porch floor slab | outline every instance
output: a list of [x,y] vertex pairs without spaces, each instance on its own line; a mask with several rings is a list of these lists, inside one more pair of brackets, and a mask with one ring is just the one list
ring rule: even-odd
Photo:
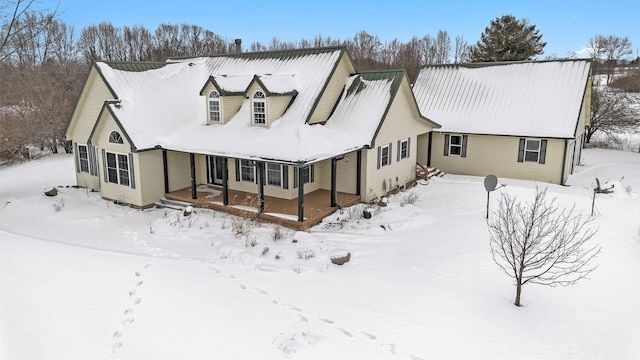
[[347,207],[360,202],[360,195],[337,192],[337,207],[330,207],[331,194],[329,190],[317,190],[304,195],[304,222],[298,222],[298,198],[288,200],[264,195],[264,212],[257,217],[257,194],[229,189],[228,194],[229,205],[225,206],[223,202],[223,192],[221,187],[210,185],[197,185],[196,190],[196,199],[192,198],[191,188],[182,189],[164,194],[167,199],[190,203],[195,206],[208,208],[237,215],[280,224],[298,230],[303,230],[320,223],[323,218],[333,213],[340,207]]

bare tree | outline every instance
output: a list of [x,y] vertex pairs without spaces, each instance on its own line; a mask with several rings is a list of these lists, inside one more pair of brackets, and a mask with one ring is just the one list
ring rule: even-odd
[[607,76],[607,80],[606,84],[609,85],[613,79],[616,67],[620,62],[624,58],[632,55],[632,43],[628,37],[621,37],[613,35],[603,36],[605,35],[598,34],[589,40],[587,47],[587,49],[594,60],[598,61],[604,69]]
[[439,30],[436,37],[435,44],[435,64],[445,64],[450,62],[449,58],[451,54],[452,49],[450,36],[447,31],[443,30]]
[[[0,0],[0,63],[14,54],[15,48],[10,45],[17,34],[24,34],[28,31],[31,36],[37,37],[46,27],[49,21],[53,19],[57,16],[57,9],[43,8],[45,9],[36,9],[37,0]],[[40,18],[42,22],[36,24],[32,24],[24,21],[28,16],[34,16]]]
[[625,133],[636,133],[640,131],[639,127],[640,123],[640,110],[631,106],[635,101],[630,96],[632,95],[618,91],[614,91],[609,88],[600,89],[602,88],[593,87],[591,97],[591,116],[590,125],[586,131],[586,142],[589,143],[593,135],[598,132],[602,133],[610,140],[615,140],[616,134]]
[[596,268],[589,263],[600,251],[599,246],[591,246],[590,241],[597,231],[588,227],[589,219],[582,219],[581,214],[576,212],[575,206],[569,209],[560,209],[554,199],[550,202],[545,201],[547,189],[536,188],[535,198],[532,203],[523,204],[507,194],[503,193],[497,210],[488,222],[491,252],[495,262],[506,274],[514,279],[516,284],[515,306],[521,306],[521,294],[522,286],[528,283],[533,283],[552,286],[559,285],[571,285],[588,276]]
[[454,63],[465,63],[470,61],[470,45],[466,42],[462,36],[456,36],[455,41],[454,59]]

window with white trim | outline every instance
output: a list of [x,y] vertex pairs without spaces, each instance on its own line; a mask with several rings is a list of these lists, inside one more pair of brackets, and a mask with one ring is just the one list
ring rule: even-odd
[[409,138],[403,140],[401,140],[399,146],[398,153],[399,151],[399,158],[400,160],[404,159],[409,158]]
[[390,143],[386,145],[382,145],[380,148],[379,167],[390,165],[391,161],[390,147]]
[[256,91],[253,95],[252,100],[252,104],[253,114],[252,112],[253,120],[253,124],[260,125],[266,125],[266,97],[263,91]]
[[209,121],[212,123],[221,123],[221,103],[219,93],[215,91],[210,92],[208,97],[209,101],[208,100],[209,108]]
[[461,156],[462,154],[462,135],[450,135],[449,150],[448,154],[450,155],[448,156]]
[[79,172],[84,172],[89,173],[90,171],[88,146],[86,145],[77,144],[77,150],[78,168]]
[[314,166],[313,164],[302,168],[301,167],[299,172],[295,171],[294,182],[294,188],[297,188],[299,183],[298,174],[298,173],[300,173],[300,177],[302,178],[303,184],[312,183],[314,182]]
[[540,140],[528,139],[526,139],[525,144],[525,148],[524,161],[527,162],[537,162],[539,161],[540,153]]
[[241,158],[240,163],[240,177],[241,181],[251,182],[255,182],[256,178],[256,170],[255,166],[253,162],[249,160],[242,160]]
[[123,139],[121,135],[118,131],[112,131],[109,136],[109,143],[116,144],[123,144]]
[[106,160],[106,176],[108,182],[117,184],[121,185],[130,186],[130,180],[131,176],[130,171],[129,155],[127,154],[109,152],[105,152]]
[[266,175],[267,185],[271,185],[275,186],[282,187],[283,182],[283,178],[282,164],[268,163],[266,165]]

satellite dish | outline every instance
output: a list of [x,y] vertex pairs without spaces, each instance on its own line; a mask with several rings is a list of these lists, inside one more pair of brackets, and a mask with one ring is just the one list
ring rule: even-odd
[[484,180],[484,186],[487,192],[491,192],[491,191],[495,190],[498,182],[497,177],[494,175],[487,175]]

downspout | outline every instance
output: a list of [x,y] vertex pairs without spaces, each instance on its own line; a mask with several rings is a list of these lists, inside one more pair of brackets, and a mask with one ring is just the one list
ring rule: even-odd
[[426,166],[431,166],[431,162],[432,144],[432,136],[433,132],[431,130],[428,135],[428,147],[427,162]]

